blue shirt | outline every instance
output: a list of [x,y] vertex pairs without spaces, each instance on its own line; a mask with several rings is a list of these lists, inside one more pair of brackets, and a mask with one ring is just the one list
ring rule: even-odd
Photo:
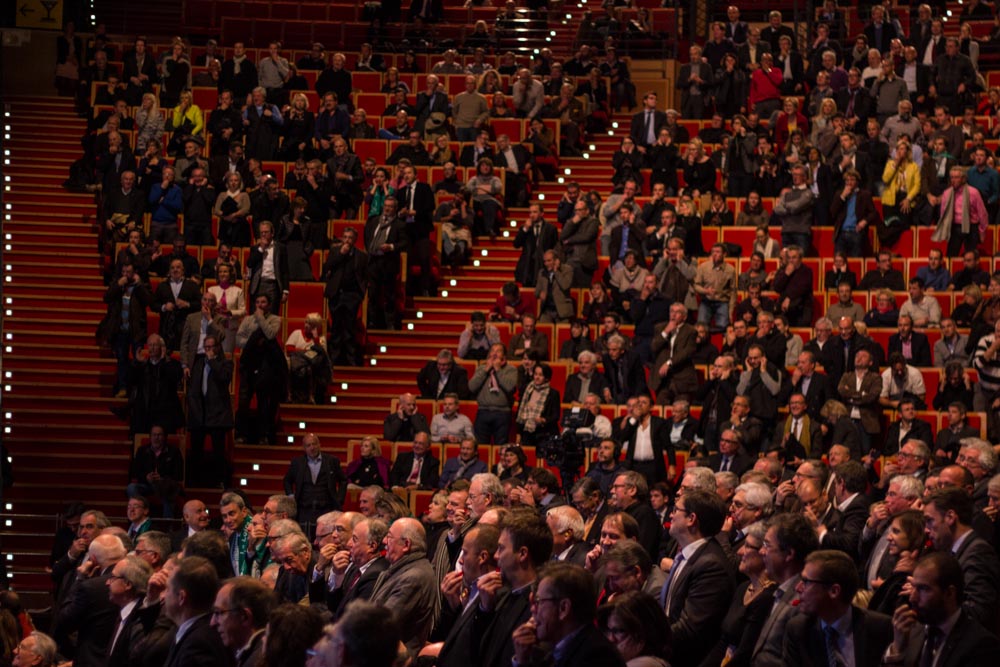
[[974,166],[967,171],[967,180],[969,185],[977,189],[980,193],[984,202],[988,205],[996,203],[1000,197],[1000,174],[994,169],[986,165],[981,172]]
[[935,270],[925,265],[918,269],[916,276],[923,280],[927,289],[942,290],[947,290],[951,277],[946,268],[942,266]]
[[857,232],[857,222],[858,222],[856,213],[857,193],[853,191],[850,196],[846,201],[846,210],[845,219],[842,228],[842,232]]

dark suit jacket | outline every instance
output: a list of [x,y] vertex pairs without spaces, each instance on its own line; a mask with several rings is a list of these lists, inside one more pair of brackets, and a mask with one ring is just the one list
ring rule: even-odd
[[[807,406],[807,411],[813,419],[818,419],[820,411],[825,402],[832,398],[838,398],[829,376],[816,370],[810,381],[808,391],[805,395]],[[802,379],[794,385],[793,390],[795,392],[801,393],[802,389]]]
[[543,222],[540,229],[540,234],[536,237],[533,226],[526,231],[523,227],[518,231],[513,244],[515,248],[522,250],[515,268],[514,279],[524,286],[533,286],[537,277],[538,272],[543,266],[543,253],[558,246],[559,236],[559,230],[551,223]]
[[[854,117],[858,118],[860,121],[864,121],[874,112],[873,99],[866,88],[862,85],[855,95],[853,110]],[[846,115],[847,110],[850,103],[851,95],[849,88],[846,87],[834,93],[834,101],[836,102],[838,110]]]
[[[332,454],[320,453],[321,462],[316,484],[323,487],[331,504],[326,509],[327,511],[341,508],[346,494],[347,483],[338,458]],[[285,495],[294,495],[297,503],[300,508],[305,500],[303,493],[308,486],[313,485],[312,476],[305,455],[292,459],[283,481]]]
[[[799,613],[787,623],[785,635],[783,657],[786,664],[804,667],[825,667],[831,664],[827,657],[826,640],[819,618]],[[852,634],[855,662],[856,667],[876,667],[881,664],[882,657],[893,637],[892,623],[890,617],[856,607],[852,607]]]
[[234,661],[232,653],[221,643],[217,630],[210,626],[210,616],[206,614],[196,620],[182,637],[171,646],[165,667],[231,667]]
[[858,546],[861,533],[867,520],[871,500],[863,494],[858,494],[844,510],[838,512],[837,520],[829,529],[822,541],[822,548],[827,549],[837,549],[847,553],[856,559],[858,555]]
[[[897,453],[902,444],[900,436],[901,424],[898,420],[889,425],[886,437],[880,452],[883,455],[892,455]],[[917,418],[906,435],[905,440],[914,439],[921,440],[929,446],[933,444],[934,440],[932,431],[930,425],[922,419]]]
[[[478,664],[480,648],[479,642],[480,636],[473,632],[478,605],[478,600],[474,600],[467,609],[459,609],[450,613],[454,617],[449,627],[442,647],[437,660],[438,667],[466,667],[471,664]],[[445,611],[446,617],[449,612]]]
[[[869,229],[882,221],[875,208],[871,194],[868,190],[862,189],[857,192],[855,210],[857,221],[866,220],[868,224],[868,229],[862,230],[862,236],[867,236]],[[833,197],[831,207],[831,216],[834,226],[834,239],[839,236],[846,217],[847,209],[846,203],[838,192]],[[827,284],[828,289],[832,286]]]
[[[517,593],[509,592],[501,597],[492,613],[477,611],[475,616],[473,632],[481,638],[479,667],[510,667],[513,654],[512,632],[519,626],[528,620],[531,615],[528,590]],[[469,665],[466,660],[462,665]]]
[[[107,667],[130,667],[130,650],[133,644],[141,640],[144,632],[140,617],[141,599],[139,604],[135,607],[127,618],[112,652],[110,639],[108,645],[109,655],[106,663]],[[113,627],[110,638],[114,638],[115,629]],[[114,619],[117,625],[118,616],[116,615]]]
[[420,390],[420,397],[441,400],[448,393],[456,393],[460,399],[466,399],[470,397],[468,386],[468,373],[464,367],[454,363],[451,371],[442,391],[437,391],[440,375],[436,361],[430,361],[417,375],[417,384]]
[[[389,263],[389,270],[394,272],[398,276],[399,271],[400,253],[406,249],[407,242],[404,233],[405,222],[398,218],[389,224],[389,228],[385,243],[393,245],[394,249],[381,255],[375,254],[370,254],[368,267],[369,273],[369,279],[377,280],[381,283],[388,281],[391,276],[387,275],[386,264]],[[364,230],[364,237],[365,247],[369,249],[380,220],[380,216],[371,216],[367,221]]]
[[619,380],[618,374],[613,371],[614,363],[606,352],[602,357],[605,377],[613,396],[613,403],[624,404],[629,397],[641,394],[648,395],[649,391],[646,382],[645,371],[642,364],[634,350],[624,351],[619,359],[624,365],[624,385]]
[[[989,667],[996,664],[996,657],[1000,652],[1000,639],[994,634],[987,630],[964,610],[938,653],[937,667]],[[911,632],[908,644],[903,653],[903,666],[908,667],[918,667],[921,663],[921,653],[925,643],[925,631],[923,625],[917,623]]]
[[[582,382],[579,373],[574,373],[567,378],[563,395],[564,402],[569,403],[579,400],[582,401],[583,397],[579,397]],[[607,380],[604,375],[595,370],[592,374],[589,384],[588,393],[594,393],[602,397],[600,402],[604,402],[603,395],[604,389],[608,387]]]
[[[206,357],[196,360],[191,367],[191,374],[186,399],[189,428],[232,428],[234,422],[230,389],[234,368],[233,362],[221,355],[210,361]],[[202,379],[206,363],[209,366],[208,392],[202,392]]]
[[844,373],[838,385],[838,391],[842,400],[848,408],[858,407],[861,415],[861,423],[866,433],[873,434],[880,432],[881,426],[881,410],[878,400],[881,393],[881,378],[878,373],[871,370],[863,377],[860,392],[856,387],[856,377],[854,371]]
[[[753,467],[754,459],[741,449],[732,457],[729,470],[740,477],[747,471]],[[715,472],[720,472],[723,456],[719,451],[710,455],[708,466]]]
[[433,228],[433,217],[435,202],[433,191],[427,183],[416,182],[401,189],[398,195],[400,210],[409,207],[410,197],[410,189],[415,188],[413,199],[414,219],[412,223],[406,223],[405,232],[411,243],[419,239],[428,237]]
[[[471,167],[477,166],[477,161],[474,144],[463,146],[459,158],[459,162],[460,166]],[[479,155],[479,159],[486,158],[494,159],[494,153],[491,147],[487,146]]]
[[[178,298],[187,301],[190,305],[185,308],[176,307],[176,302],[171,289],[169,280],[164,280],[158,285],[154,295],[152,309],[160,313],[160,335],[165,339],[167,350],[177,349],[179,345],[183,326],[188,315],[198,312],[200,308],[201,294],[198,284],[189,279],[185,279],[182,284]],[[167,303],[175,304],[174,311],[162,311],[162,307]]]
[[[322,270],[322,278],[327,283],[323,295],[329,300],[344,304],[349,308],[353,305],[355,310],[360,306],[367,289],[369,256],[366,252],[354,247],[351,252],[345,255],[340,252],[339,248],[335,247],[330,252]],[[346,277],[353,274],[355,282],[360,290],[356,292],[342,292],[342,285]]]
[[[404,486],[413,466],[414,456],[412,452],[402,452],[397,457],[390,472],[390,486]],[[440,471],[440,462],[428,452],[424,456],[424,461],[420,471],[420,487],[434,489],[438,487]]]
[[990,544],[973,531],[963,541],[956,555],[963,572],[965,587],[963,611],[991,631],[997,627],[997,601],[1000,597],[1000,560]]
[[[632,118],[630,130],[630,136],[637,147],[641,146],[645,147],[649,145],[647,141],[648,135],[645,119],[645,109],[638,113],[634,114]],[[665,112],[658,110],[653,111],[654,133],[654,137],[658,137],[661,129],[665,126],[667,121]]]
[[600,224],[597,218],[593,216],[582,219],[579,224],[575,223],[571,219],[564,225],[559,237],[564,247],[567,263],[580,267],[586,272],[592,274],[598,266],[598,257],[595,242],[598,236]]
[[529,661],[529,667],[624,667],[625,663],[615,646],[593,625],[586,625],[564,645],[562,656],[557,661],[553,655]]
[[734,573],[724,551],[714,537],[710,538],[689,560],[669,586],[670,607],[665,610],[672,629],[674,651],[670,664],[680,667],[699,664],[719,639],[721,623],[729,608],[735,585]]
[[[274,253],[274,267],[275,277],[279,290],[287,290],[290,284],[289,265],[286,247],[282,244],[274,242],[271,249]],[[250,275],[249,286],[249,293],[252,297],[258,293],[261,280],[261,274],[264,258],[263,252],[255,245],[250,250],[250,254],[247,263],[247,269]],[[273,312],[279,312],[278,304],[272,304],[271,308]]]
[[[581,566],[584,566],[587,554],[592,547],[586,542],[576,542],[570,549],[568,553],[562,562],[570,563]],[[553,554],[553,560],[558,560],[558,554]]]
[[[911,347],[912,359],[908,360],[909,365],[921,367],[929,367],[933,365],[930,345],[927,335],[916,331],[911,332]],[[902,352],[902,344],[899,333],[890,336],[888,343],[888,348],[887,352],[890,357],[895,352]]]
[[[650,505],[646,502],[639,502],[630,506],[624,511],[634,518],[639,526],[638,542],[644,547],[654,561],[658,552],[660,539],[663,532],[663,525]],[[666,478],[664,474],[660,479]],[[658,459],[662,461],[662,456]]]
[[[896,30],[893,24],[885,20],[881,26],[881,40],[876,40],[876,33],[874,24],[870,23],[864,28],[864,33],[868,41],[869,48],[877,48],[881,54],[889,51],[892,39],[903,36],[897,34]],[[922,59],[923,54],[919,52],[918,57]]]
[[[698,386],[698,379],[691,356],[695,350],[697,333],[692,325],[684,323],[679,326],[674,335],[674,343],[672,353],[669,341],[663,338],[662,333],[668,323],[664,322],[655,326],[651,343],[651,352],[654,359],[651,369],[651,381],[655,381],[657,394],[668,389],[675,395],[693,395]],[[666,376],[660,377],[659,368],[668,361],[672,362]]]
[[87,579],[78,580],[69,593],[63,605],[57,612],[53,630],[53,635],[62,653],[73,653],[73,646],[70,642],[70,634],[76,633],[74,664],[84,667],[103,667],[107,660],[107,651],[119,618],[119,607],[109,601],[106,583],[111,569],[107,568],[106,572]]
[[371,595],[379,575],[388,568],[389,564],[385,558],[378,556],[368,567],[362,575],[352,587],[346,588],[347,584],[353,579],[353,573],[350,567],[345,574],[344,582],[327,598],[330,608],[335,614],[335,618],[342,615],[348,604],[356,599],[367,600]]

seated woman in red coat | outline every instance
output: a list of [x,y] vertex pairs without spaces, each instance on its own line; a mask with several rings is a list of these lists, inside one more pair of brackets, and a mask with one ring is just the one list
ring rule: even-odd
[[786,97],[783,102],[783,111],[779,113],[775,124],[774,135],[777,153],[781,153],[789,139],[791,132],[797,129],[801,130],[804,137],[809,135],[809,119],[800,112],[797,98],[791,97]]

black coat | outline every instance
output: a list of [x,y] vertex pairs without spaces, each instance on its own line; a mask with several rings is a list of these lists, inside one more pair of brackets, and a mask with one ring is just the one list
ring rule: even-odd
[[[146,309],[150,307],[153,300],[153,296],[150,291],[148,285],[140,282],[135,287],[132,294],[129,311],[129,333],[133,342],[139,344],[145,342],[147,335],[147,316]],[[107,313],[98,326],[96,337],[99,344],[109,344],[120,326],[122,319],[122,302],[123,288],[115,281],[110,284],[104,295],[104,301],[108,307]]]
[[[205,357],[197,358],[192,367],[186,399],[189,429],[214,428],[232,428],[234,423],[231,396],[229,387],[233,376],[234,366],[232,361],[221,355],[210,361]],[[203,392],[202,379],[206,363],[209,367],[207,392]]]
[[[90,578],[78,580],[61,607],[57,610],[53,631],[53,638],[57,641],[60,651],[65,654],[75,653],[74,664],[83,667],[103,667],[107,660],[107,651],[110,641],[117,626],[119,607],[109,601],[106,582],[110,574],[109,570]],[[70,642],[71,633],[76,633],[75,647]]]
[[[581,388],[582,382],[578,373],[574,373],[567,378],[563,395],[564,402],[569,403],[577,401],[582,401],[584,397],[579,396]],[[608,385],[606,377],[595,370],[591,376],[588,389],[588,393],[594,393],[601,397],[601,402],[604,402],[603,394]]]
[[[815,371],[812,376],[809,385],[808,390],[805,395],[807,406],[807,411],[814,420],[819,419],[819,414],[821,409],[828,399],[837,398],[835,388],[826,374]],[[801,393],[803,383],[801,378],[793,387],[794,392]]]
[[[279,291],[288,290],[290,282],[288,257],[286,247],[282,244],[274,242],[269,250],[274,252],[274,272]],[[264,255],[259,246],[255,245],[250,250],[250,254],[247,263],[247,269],[249,273],[249,293],[251,297],[258,294],[262,278],[262,270],[264,259]],[[279,312],[279,304],[270,304],[273,312]]]
[[522,250],[517,262],[514,275],[515,280],[525,287],[534,287],[539,271],[543,268],[543,256],[546,251],[551,250],[558,245],[559,237],[559,230],[551,223],[543,222],[537,237],[533,226],[526,230],[522,227],[518,232],[513,243],[514,247]]
[[[1000,639],[970,616],[964,609],[961,615],[938,652],[936,667],[989,667],[996,664],[996,657],[1000,652]],[[903,654],[903,664],[907,667],[917,667],[921,664],[920,660],[922,650],[926,641],[924,626],[918,623],[914,626]]]
[[232,667],[234,659],[233,654],[221,643],[217,629],[210,626],[210,615],[206,614],[197,619],[188,629],[181,639],[172,645],[164,667]]
[[[653,449],[654,461],[656,468],[656,478],[661,480],[666,479],[667,466],[675,466],[675,454],[673,446],[669,439],[670,431],[670,422],[656,416],[650,416],[650,437]],[[621,434],[624,449],[626,443],[630,443],[634,446],[628,446],[625,461],[625,467],[630,468],[633,462],[635,437],[638,429],[638,422],[630,418]],[[664,460],[664,454],[666,454],[666,464]]]
[[[151,307],[160,313],[160,321],[159,334],[163,337],[167,350],[178,350],[183,326],[188,315],[198,312],[200,308],[201,294],[199,284],[189,279],[185,279],[178,294],[178,298],[187,301],[189,305],[183,308],[177,306],[171,289],[169,280],[164,280],[157,287]],[[172,311],[164,311],[163,306],[169,303],[176,305]]]
[[934,438],[931,427],[927,422],[922,419],[918,418],[914,420],[911,428],[907,433],[903,442],[900,436],[901,428],[901,424],[899,420],[893,422],[889,427],[885,439],[881,447],[876,447],[880,452],[881,455],[888,456],[896,454],[905,440],[916,439],[921,440],[930,446],[934,443]]
[[669,596],[670,604],[666,611],[672,630],[674,651],[670,663],[676,667],[698,665],[719,639],[721,622],[728,612],[735,586],[735,577],[724,551],[714,537],[710,537],[706,543],[691,557],[675,579],[669,583]]
[[470,397],[468,386],[468,373],[465,368],[455,363],[442,390],[438,393],[438,387],[440,376],[436,361],[431,361],[418,373],[417,384],[420,390],[420,397],[442,400],[445,394],[454,393],[458,395],[459,399],[466,399]]
[[[403,452],[398,455],[390,472],[390,486],[405,486],[413,466],[414,456],[413,452]],[[420,471],[420,488],[437,489],[440,475],[440,462],[428,452],[424,456],[424,461]]]
[[[921,367],[929,367],[933,365],[932,360],[931,349],[927,335],[916,331],[911,332],[911,348],[912,358],[907,360],[909,365]],[[895,352],[902,353],[902,342],[899,334],[897,332],[889,337],[887,348],[887,355],[890,356]]]
[[175,432],[183,423],[183,414],[177,392],[183,373],[180,363],[169,357],[154,365],[148,361],[133,363],[130,375],[130,384],[132,391],[130,403],[132,411],[132,431],[136,433],[148,433],[153,424],[161,424],[168,433]]
[[[832,663],[828,660],[825,636],[818,618],[804,614],[796,614],[786,624],[783,653],[783,660],[785,664],[803,667],[824,667]],[[893,638],[893,632],[891,618],[885,615],[855,607],[852,610],[852,637],[854,652],[854,664],[858,667],[879,667],[886,649]]]
[[[353,305],[355,311],[363,300],[367,289],[369,256],[365,251],[354,248],[348,254],[342,254],[338,246],[330,251],[322,269],[322,278],[325,282],[324,296],[330,301],[332,308],[341,303],[349,307]],[[352,275],[356,289],[349,291],[344,291],[342,287],[346,278]]]
[[304,493],[310,486],[319,485],[323,487],[329,502],[328,511],[341,508],[346,495],[347,481],[338,458],[332,454],[320,453],[321,462],[320,467],[315,484],[312,480],[311,471],[304,455],[292,460],[283,479],[283,487],[286,495],[294,496],[298,507],[303,507],[305,500]]
[[602,358],[605,378],[612,394],[612,403],[619,404],[627,403],[627,398],[638,395],[648,395],[649,391],[646,381],[645,369],[634,350],[623,352],[619,360],[623,365],[624,383],[620,378],[618,373],[614,371],[615,365],[606,352]]

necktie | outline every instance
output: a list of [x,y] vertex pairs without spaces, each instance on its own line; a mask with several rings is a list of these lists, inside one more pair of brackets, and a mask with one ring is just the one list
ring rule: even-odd
[[349,578],[345,588],[346,591],[349,592],[353,589],[359,580],[362,575],[360,568],[354,568],[353,576]]
[[827,661],[829,667],[846,667],[846,663],[838,645],[839,635],[838,631],[832,626],[828,626],[824,629],[826,637]]
[[941,630],[935,626],[929,626],[926,631],[927,636],[921,656],[920,663],[920,667],[932,667],[934,663],[935,657],[941,637]]
[[720,470],[723,472],[729,471],[730,461],[730,455],[724,455],[723,458]]
[[856,90],[850,90],[850,99],[846,111],[845,115],[849,118],[853,117],[854,113],[854,107]]
[[423,460],[422,457],[414,459],[414,464],[409,477],[407,481],[412,484],[415,483],[419,483]]
[[799,418],[793,418],[793,424],[792,428],[794,437],[798,440],[800,436],[801,431],[800,430],[801,426]]
[[126,618],[119,616],[119,620],[108,652],[108,656],[112,655],[120,635],[124,627],[126,622]]
[[655,130],[652,110],[646,110],[646,139],[647,143],[652,144],[656,142],[655,134]]
[[685,558],[683,553],[678,553],[677,557],[675,558],[661,591],[660,600],[665,612],[669,616],[669,606],[671,595],[670,587],[673,579],[677,571]]
[[619,259],[623,259],[628,249],[629,227],[628,225],[623,225],[622,228],[621,247],[619,253]]
[[203,397],[207,396],[209,383],[210,366],[207,359],[204,359],[204,365],[202,379],[202,391]]

